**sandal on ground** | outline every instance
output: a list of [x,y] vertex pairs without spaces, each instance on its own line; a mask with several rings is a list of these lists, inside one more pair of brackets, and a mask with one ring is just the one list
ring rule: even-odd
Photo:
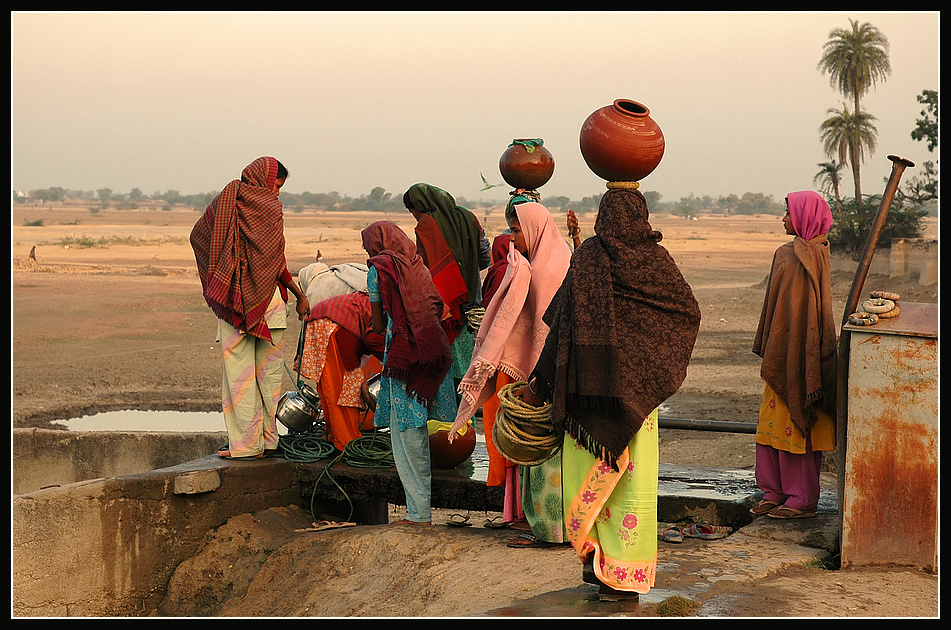
[[412,521],[408,519],[404,518],[405,519],[398,520],[390,524],[401,525],[413,525],[418,526],[423,525],[427,526],[431,525],[431,521],[420,522]]
[[311,527],[302,529],[296,529],[295,532],[314,532],[347,527],[352,527],[356,526],[356,523],[348,522],[337,522],[324,520],[319,522],[314,522]]
[[447,520],[446,525],[450,527],[468,527],[472,525],[469,521],[469,515],[454,514]]
[[750,514],[759,515],[766,514],[771,510],[782,505],[781,503],[775,501],[771,501],[763,499],[758,502],[754,507],[749,510]]
[[768,517],[779,519],[789,519],[812,518],[817,516],[816,511],[806,511],[800,510],[783,505],[770,510],[767,514]]
[[563,544],[561,543],[550,542],[542,540],[530,533],[525,533],[514,539],[510,540],[507,544],[508,547],[515,548],[548,548],[561,546]]
[[498,519],[502,517],[494,517],[496,518],[485,520],[484,527],[492,529],[523,529],[527,530],[530,529],[526,521],[509,521],[499,522]]
[[727,535],[722,531],[718,531],[709,525],[701,524],[691,524],[689,527],[683,528],[683,535],[688,537],[697,538],[705,540],[711,540],[723,538]]
[[672,526],[665,529],[662,534],[662,540],[669,543],[681,543],[684,539],[684,535],[680,527],[676,526]]

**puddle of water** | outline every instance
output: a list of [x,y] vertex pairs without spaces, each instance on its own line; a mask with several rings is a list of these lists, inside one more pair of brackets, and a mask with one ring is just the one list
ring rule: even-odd
[[[64,426],[69,430],[78,431],[120,431],[197,432],[224,432],[225,428],[222,412],[193,412],[171,411],[119,410],[99,413],[65,420],[56,420],[51,423]],[[279,431],[285,428],[279,425]]]

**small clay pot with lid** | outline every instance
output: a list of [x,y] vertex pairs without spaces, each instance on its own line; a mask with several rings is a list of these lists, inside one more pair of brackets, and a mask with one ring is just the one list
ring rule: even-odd
[[547,183],[551,178],[554,172],[554,158],[548,149],[544,147],[542,139],[515,139],[501,156],[499,164],[499,169],[504,181],[514,188],[519,189],[535,190]]
[[639,102],[627,99],[617,99],[610,105],[601,108],[592,113],[583,124],[580,134],[580,146],[582,155],[587,165],[597,176],[610,182],[636,182],[647,176],[659,165],[665,150],[665,141],[663,133],[655,121],[651,118],[649,109]]

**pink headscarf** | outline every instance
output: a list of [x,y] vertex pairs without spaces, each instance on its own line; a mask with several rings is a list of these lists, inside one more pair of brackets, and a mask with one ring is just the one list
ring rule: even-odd
[[488,305],[475,340],[470,366],[459,387],[462,398],[456,418],[457,431],[483,403],[495,394],[494,377],[499,370],[518,381],[526,380],[543,348],[548,331],[543,315],[564,279],[570,263],[571,253],[547,208],[535,201],[517,205],[516,210],[528,251],[529,261],[509,243],[508,266],[495,295]]
[[798,236],[807,241],[819,235],[828,233],[833,221],[831,211],[825,199],[815,191],[801,191],[789,193],[786,198],[789,212],[793,228]]

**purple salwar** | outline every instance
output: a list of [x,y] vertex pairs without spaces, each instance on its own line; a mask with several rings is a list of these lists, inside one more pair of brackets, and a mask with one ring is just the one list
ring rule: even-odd
[[758,486],[764,493],[763,499],[798,510],[809,512],[816,510],[820,493],[819,476],[822,459],[822,451],[812,451],[811,439],[806,439],[806,454],[796,454],[779,450],[767,445],[756,443],[756,454],[755,477]]

